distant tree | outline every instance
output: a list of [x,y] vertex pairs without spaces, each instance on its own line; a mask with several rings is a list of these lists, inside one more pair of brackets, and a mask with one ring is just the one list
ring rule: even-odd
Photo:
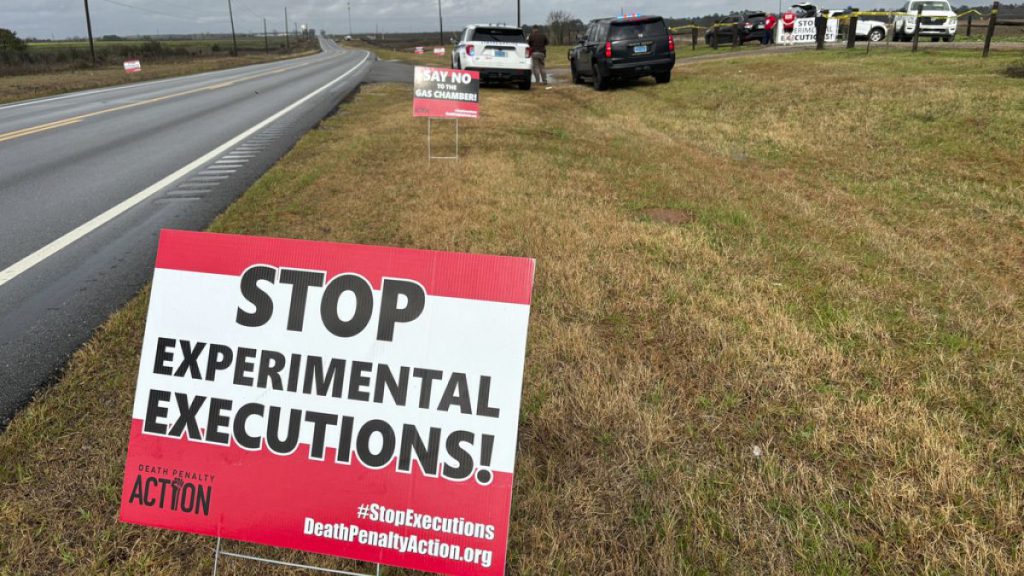
[[15,53],[27,51],[27,46],[26,42],[18,38],[16,33],[8,29],[0,28],[0,53]]
[[120,36],[116,35],[105,35],[101,37],[101,40],[106,41],[119,41],[123,39]]
[[567,11],[561,10],[554,10],[549,13],[547,20],[547,24],[549,32],[554,38],[556,44],[564,44],[565,36],[570,24],[575,18],[572,14]]
[[567,39],[571,42],[576,42],[576,37],[586,29],[586,24],[578,18],[575,18],[566,24],[566,29]]

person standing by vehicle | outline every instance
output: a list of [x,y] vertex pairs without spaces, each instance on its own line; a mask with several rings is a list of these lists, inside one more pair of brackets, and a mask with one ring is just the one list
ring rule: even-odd
[[762,41],[762,45],[769,45],[774,43],[774,30],[778,21],[777,17],[773,14],[768,14],[764,21],[764,35]]
[[545,34],[540,30],[538,26],[534,26],[532,31],[528,39],[528,45],[531,50],[532,70],[535,81],[547,85],[547,76],[545,68],[546,52],[546,48],[549,42]]

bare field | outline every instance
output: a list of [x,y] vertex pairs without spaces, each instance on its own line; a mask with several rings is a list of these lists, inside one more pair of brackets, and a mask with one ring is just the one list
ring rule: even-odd
[[[424,121],[410,118],[410,86],[371,86],[309,136],[212,225],[214,231],[536,257],[538,265],[526,368],[509,557],[511,574],[868,573],[1024,573],[1024,404],[1024,153],[1024,84],[1003,74],[1011,55],[982,60],[973,54],[827,51],[696,62],[680,67],[669,86],[642,82],[604,93],[568,84],[536,91],[485,90],[480,121],[462,123],[463,160],[427,163]],[[74,358],[61,381],[20,414],[0,438],[0,574],[174,574],[210,572],[213,539],[117,524],[118,501],[147,296],[144,292],[110,320]],[[292,560],[352,569],[345,561],[235,545]],[[234,561],[220,567],[229,574],[275,573],[262,566]]]

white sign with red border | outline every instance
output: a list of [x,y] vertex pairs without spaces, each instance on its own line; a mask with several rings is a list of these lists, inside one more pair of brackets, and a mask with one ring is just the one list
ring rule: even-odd
[[134,73],[141,72],[142,69],[140,60],[127,60],[123,62],[124,71],[127,73]]
[[141,355],[120,510],[121,521],[454,575],[499,575],[504,573],[526,340],[535,263],[529,259],[165,230],[161,234]]

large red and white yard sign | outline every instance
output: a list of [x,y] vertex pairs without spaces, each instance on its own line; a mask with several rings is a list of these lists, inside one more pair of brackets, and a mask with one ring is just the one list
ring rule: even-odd
[[479,118],[479,103],[480,75],[478,71],[459,70],[417,66],[414,71],[414,89],[413,112],[414,117],[446,118]]
[[504,573],[523,369],[534,268],[532,259],[461,254],[165,230],[161,235],[140,366],[121,504],[122,521],[449,574],[491,575]]

